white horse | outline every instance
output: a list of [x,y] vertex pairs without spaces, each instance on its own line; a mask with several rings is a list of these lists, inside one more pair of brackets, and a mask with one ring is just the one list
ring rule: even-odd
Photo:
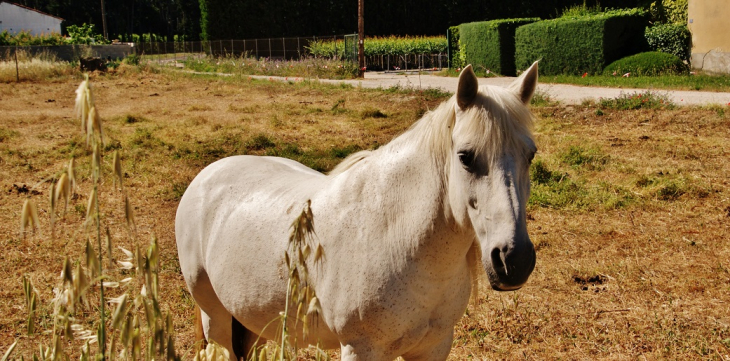
[[208,166],[192,182],[181,199],[176,218],[176,235],[181,268],[191,294],[202,311],[205,336],[228,348],[232,359],[246,355],[257,339],[277,339],[276,328],[266,326],[284,310],[288,272],[285,262],[290,226],[307,200],[311,200],[317,239],[326,254],[320,264],[310,267],[309,280],[319,298],[322,311],[304,343],[318,344],[325,349],[341,348],[342,360],[391,360],[401,355],[406,360],[445,360],[451,350],[454,326],[466,309],[475,276],[471,271],[480,258],[493,290],[518,290],[527,280],[535,265],[535,251],[527,232],[525,207],[530,193],[529,166],[536,150],[531,131],[533,118],[527,106],[537,85],[537,62],[508,88],[480,86],[470,65],[460,73],[456,95],[426,115],[405,132],[377,150],[353,154],[326,176],[292,160],[273,157],[237,156],[222,159]]

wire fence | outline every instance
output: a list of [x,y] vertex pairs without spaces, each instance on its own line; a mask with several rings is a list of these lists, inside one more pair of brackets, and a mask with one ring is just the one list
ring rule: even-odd
[[[112,60],[120,60],[131,55],[136,55],[148,62],[156,62],[161,65],[170,65],[181,66],[185,61],[202,59],[209,57],[252,57],[257,59],[278,60],[297,60],[313,57],[309,49],[313,41],[344,41],[342,51],[337,53],[336,58],[343,60],[357,61],[357,34],[346,35],[230,40],[167,42],[120,43],[109,45],[76,45],[0,47],[0,61],[13,61],[17,52],[27,57],[41,56],[72,62],[91,57]],[[448,56],[444,53],[431,54],[383,55],[365,56],[366,70],[381,71],[440,70],[449,66]]]

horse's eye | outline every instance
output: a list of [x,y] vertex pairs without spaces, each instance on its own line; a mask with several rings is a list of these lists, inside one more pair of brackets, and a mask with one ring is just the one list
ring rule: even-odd
[[461,162],[464,167],[468,169],[472,168],[474,161],[475,155],[473,152],[469,151],[460,151],[458,154],[460,162]]
[[535,156],[536,152],[530,152],[530,154],[528,156],[528,164],[532,164],[532,162]]

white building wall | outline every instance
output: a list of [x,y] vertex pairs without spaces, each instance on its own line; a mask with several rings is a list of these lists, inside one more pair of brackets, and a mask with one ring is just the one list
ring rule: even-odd
[[5,2],[0,2],[0,32],[7,30],[10,34],[15,34],[23,30],[30,31],[32,35],[37,35],[55,33],[61,34],[61,19],[46,15],[21,7]]

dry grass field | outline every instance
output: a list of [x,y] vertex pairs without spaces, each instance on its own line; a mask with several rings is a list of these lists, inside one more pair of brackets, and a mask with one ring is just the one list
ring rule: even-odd
[[[457,326],[451,360],[478,359],[730,359],[730,110],[726,107],[620,110],[594,104],[569,107],[548,102],[533,108],[538,119],[535,131],[539,150],[533,169],[533,197],[528,211],[530,233],[538,252],[537,266],[527,286],[514,293],[496,293],[483,286],[477,305],[472,305]],[[305,83],[277,83],[240,78],[222,79],[123,68],[115,74],[91,76],[97,103],[103,121],[107,155],[117,149],[121,151],[126,188],[134,205],[140,245],[145,245],[153,234],[158,237],[162,253],[161,286],[162,308],[172,312],[178,351],[189,359],[193,338],[193,305],[179,272],[173,228],[176,205],[190,180],[208,163],[232,154],[266,154],[290,157],[325,172],[351,152],[386,143],[445,98],[437,91],[370,90]],[[26,336],[26,311],[22,283],[23,274],[31,278],[41,297],[36,328],[52,326],[48,305],[66,256],[74,260],[82,258],[86,236],[81,229],[90,190],[88,153],[73,111],[74,92],[81,79],[75,74],[43,81],[0,84],[0,262],[0,352],[19,339],[16,355],[28,358],[39,342],[50,343],[49,335]],[[53,238],[48,223],[48,185],[40,182],[60,175],[71,156],[77,157],[79,185],[65,217],[57,223]],[[108,176],[101,184],[102,218],[109,226],[115,246],[135,247],[124,225],[123,205]],[[39,205],[41,232],[19,234],[21,205],[29,194]],[[103,166],[109,171],[111,160],[108,155]]]

